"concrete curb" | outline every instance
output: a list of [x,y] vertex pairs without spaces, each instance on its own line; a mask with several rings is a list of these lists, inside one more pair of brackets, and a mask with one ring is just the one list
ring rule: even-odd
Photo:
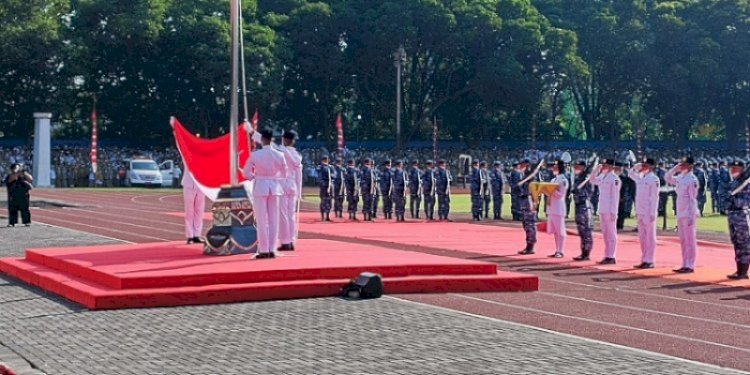
[[46,375],[45,373],[33,368],[31,364],[10,349],[0,344],[0,370],[3,365],[17,375]]

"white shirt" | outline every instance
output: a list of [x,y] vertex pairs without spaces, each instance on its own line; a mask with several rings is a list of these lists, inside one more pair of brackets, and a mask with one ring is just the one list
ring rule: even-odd
[[[282,187],[286,195],[294,195],[299,196],[302,191],[302,155],[293,147],[289,147],[282,145],[271,144],[271,147],[284,155],[287,167],[287,176],[282,182]],[[261,135],[257,132],[253,132],[252,136],[252,140],[257,143],[261,143]]]
[[601,174],[590,181],[592,184],[598,186],[600,193],[598,207],[598,211],[599,215],[608,214],[618,215],[619,199],[621,184],[621,179],[613,172],[611,171],[605,174]]
[[284,193],[281,183],[287,178],[287,164],[283,153],[271,147],[265,147],[252,153],[248,159],[243,171],[245,178],[249,181],[254,181],[253,196],[260,197],[273,195],[280,196]]
[[565,216],[567,212],[566,197],[569,187],[569,182],[564,174],[559,174],[550,182],[555,183],[559,185],[558,186],[554,193],[549,197],[549,204],[547,208],[547,214],[552,215]]
[[628,176],[636,182],[636,190],[635,205],[636,215],[640,216],[653,217],[655,218],[658,214],[658,209],[660,182],[658,177],[651,171],[644,175],[639,172],[637,173],[634,168],[629,170],[629,174]]
[[677,195],[676,206],[678,219],[689,218],[694,218],[699,216],[699,211],[697,205],[697,197],[699,181],[692,171],[679,175],[675,175],[679,172],[676,166],[666,173],[665,180],[670,184],[675,186]]

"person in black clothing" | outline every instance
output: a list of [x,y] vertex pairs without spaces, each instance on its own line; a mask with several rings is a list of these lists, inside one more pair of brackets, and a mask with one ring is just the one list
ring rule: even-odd
[[7,189],[8,199],[9,222],[7,227],[14,227],[18,222],[18,214],[21,214],[22,223],[26,226],[30,226],[31,222],[30,208],[30,192],[32,188],[32,177],[24,171],[22,166],[18,164],[12,164],[10,168],[10,173],[3,181]]

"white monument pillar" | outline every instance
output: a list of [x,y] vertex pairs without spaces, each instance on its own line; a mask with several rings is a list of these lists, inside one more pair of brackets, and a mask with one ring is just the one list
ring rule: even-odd
[[50,187],[51,149],[51,123],[52,113],[34,113],[35,127],[33,165],[33,171],[34,185],[38,187]]

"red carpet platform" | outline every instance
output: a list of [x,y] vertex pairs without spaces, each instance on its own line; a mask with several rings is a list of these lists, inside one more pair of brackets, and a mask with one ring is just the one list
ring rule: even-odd
[[338,295],[342,287],[362,272],[374,272],[383,275],[385,294],[422,293],[528,291],[538,290],[537,276],[498,271],[495,264],[326,240],[299,240],[297,252],[284,253],[277,259],[251,261],[249,255],[222,257],[203,256],[201,246],[178,243],[162,243],[28,250],[25,258],[0,259],[0,272],[4,273],[93,309],[106,309],[187,305],[332,296]]

